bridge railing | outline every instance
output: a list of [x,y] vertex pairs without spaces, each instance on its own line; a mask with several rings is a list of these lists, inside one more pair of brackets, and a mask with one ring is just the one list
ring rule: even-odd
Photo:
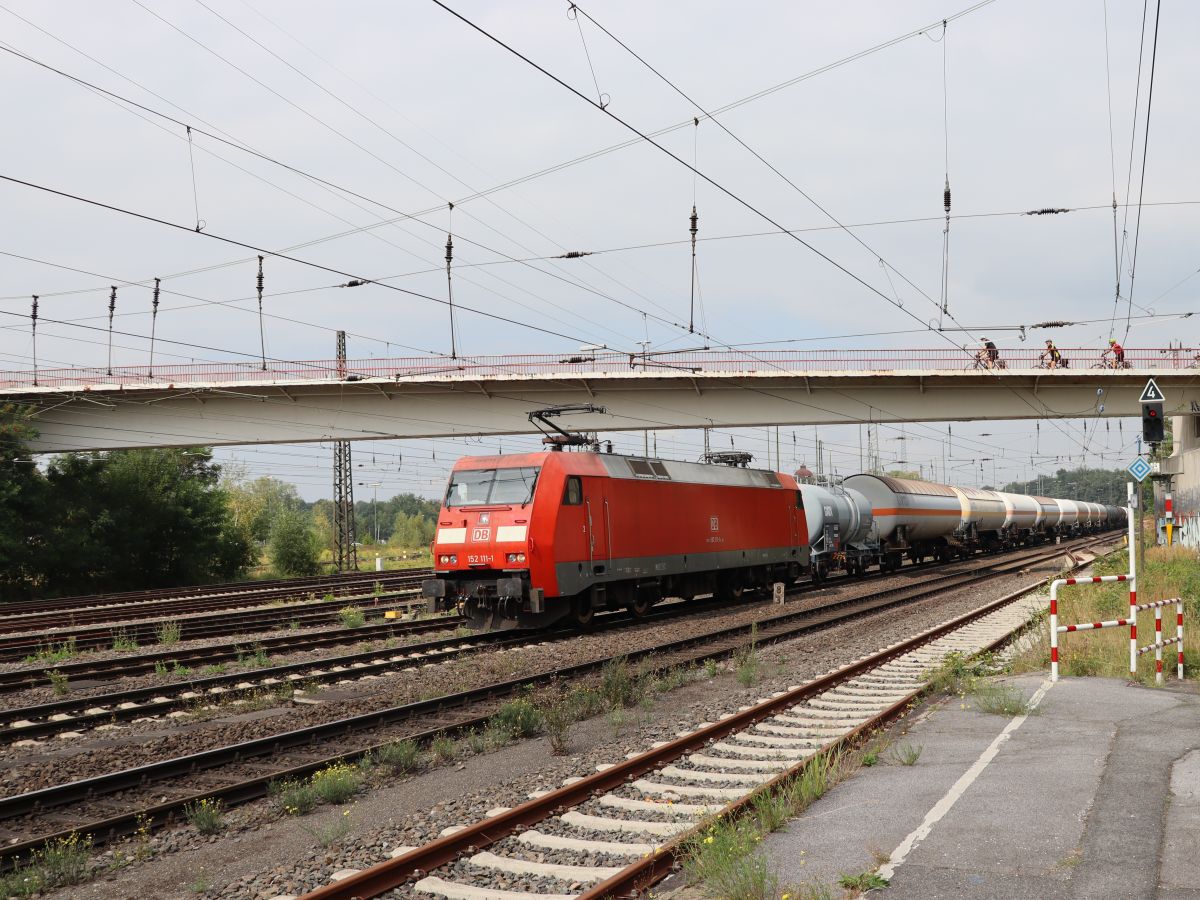
[[[226,361],[173,365],[102,367],[80,367],[0,372],[0,389],[87,387],[99,389],[123,386],[181,386],[214,383],[259,384],[293,380],[331,381],[385,379],[399,382],[430,377],[473,379],[497,377],[619,373],[680,374],[722,373],[726,374],[881,373],[915,371],[962,372],[986,367],[976,361],[975,348],[960,349],[847,349],[759,351],[724,350],[635,354],[604,351],[563,354],[355,359],[344,362],[330,360],[246,362]],[[1173,369],[1200,369],[1200,348],[1127,348],[1124,368],[1152,370]],[[1002,349],[998,371],[1021,372],[1048,370],[1041,348]],[[1104,368],[1098,348],[1060,348],[1068,372]]]

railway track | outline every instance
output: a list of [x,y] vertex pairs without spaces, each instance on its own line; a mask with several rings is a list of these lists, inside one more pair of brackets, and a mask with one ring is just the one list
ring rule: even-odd
[[[0,859],[9,864],[51,839],[85,831],[101,844],[131,833],[146,816],[157,826],[168,822],[188,803],[215,797],[230,805],[263,797],[271,781],[302,777],[335,762],[355,759],[401,737],[419,741],[484,725],[502,699],[528,686],[586,676],[611,663],[617,656],[607,656],[478,687],[473,689],[358,715],[1,799],[0,819],[7,845],[0,850]],[[984,560],[965,571],[943,573],[918,584],[891,587],[852,599],[840,599],[815,609],[783,611],[749,624],[726,627],[620,655],[631,662],[650,661],[660,669],[727,656],[744,646],[747,635],[754,629],[758,643],[773,643],[877,611],[1019,571],[1024,567],[1058,557],[1066,550],[1112,539],[1094,538],[1058,548]],[[152,791],[156,802],[143,806],[138,793]],[[187,785],[169,786],[168,780],[183,778]]]
[[299,635],[288,634],[249,641],[237,641],[191,648],[176,648],[124,657],[107,658],[0,672],[0,694],[11,693],[51,683],[48,672],[52,671],[67,679],[67,684],[108,681],[158,672],[160,667],[170,670],[242,660],[255,654],[290,653],[395,637],[416,632],[463,626],[467,620],[460,616],[445,616],[437,618],[405,622],[394,620],[352,628],[339,627],[330,630]]
[[292,578],[199,585],[183,587],[85,595],[29,601],[10,602],[0,605],[0,612],[4,617],[61,611],[91,609],[140,603],[154,603],[178,599],[190,599],[246,597],[280,591],[325,593],[343,586],[356,586],[386,577],[409,575],[427,577],[432,570],[428,567],[380,572],[345,573],[307,578]]
[[375,585],[379,586],[380,594],[391,595],[400,590],[416,591],[425,575],[403,573],[368,580],[362,579],[328,588],[318,595],[316,591],[289,589],[228,595],[200,600],[169,601],[164,603],[150,602],[129,606],[66,610],[20,616],[12,616],[1,606],[0,633],[12,634],[39,632],[44,640],[62,641],[72,636],[85,636],[85,626],[207,613],[221,615],[223,610],[275,610],[279,608],[268,604],[312,605],[318,598],[332,595],[331,603],[358,597],[373,597]]
[[[389,859],[308,894],[304,900],[343,900],[376,897],[403,887],[412,895],[465,900],[486,897],[490,900],[594,900],[638,897],[677,867],[688,846],[715,818],[734,817],[751,810],[756,798],[783,788],[816,756],[847,745],[904,713],[925,689],[925,675],[952,651],[969,656],[1002,645],[1044,606],[1044,599],[1028,597],[1028,587],[813,681],[780,692],[715,723],[707,723],[668,742],[579,779],[569,779],[560,789],[539,793],[517,807],[482,812],[476,824],[445,830],[444,836],[422,847],[398,848]],[[537,893],[497,887],[497,875],[509,882],[522,875],[537,884]]]
[[172,642],[198,640],[282,628],[303,628],[325,625],[338,620],[344,606],[358,606],[364,614],[391,609],[408,609],[414,605],[424,606],[415,589],[377,594],[346,595],[328,600],[305,601],[293,604],[201,614],[193,618],[176,618],[88,628],[0,637],[0,662],[44,656],[64,647],[74,651],[105,650],[113,647],[161,644],[165,628],[173,631]]

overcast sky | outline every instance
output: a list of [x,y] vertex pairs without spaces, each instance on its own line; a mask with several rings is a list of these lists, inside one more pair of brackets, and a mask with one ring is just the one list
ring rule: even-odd
[[[1154,13],[1150,8],[1132,176],[1130,162],[1143,4],[1109,0],[1107,57],[1104,1],[995,0],[941,27],[969,1],[821,3],[606,2],[584,6],[602,25],[710,111],[933,24],[934,28],[721,113],[723,124],[854,233],[850,235],[709,120],[663,134],[660,143],[772,219],[808,240],[894,304],[769,224],[650,145],[638,142],[472,200],[467,197],[627,141],[631,132],[427,0],[335,4],[273,0],[0,1],[0,45],[195,127],[190,148],[185,128],[5,52],[1,54],[2,174],[181,224],[177,230],[0,181],[0,250],[39,261],[0,256],[0,365],[30,367],[29,295],[41,295],[40,365],[104,364],[109,284],[119,287],[113,364],[145,364],[152,276],[164,278],[157,334],[159,363],[256,357],[255,254],[190,230],[238,240],[416,292],[443,299],[445,230],[455,232],[455,302],[514,320],[513,325],[461,312],[457,348],[467,354],[574,351],[581,343],[685,349],[700,343],[686,332],[690,278],[687,224],[694,198],[700,216],[698,328],[720,343],[761,347],[949,347],[922,324],[936,319],[942,266],[942,193],[948,157],[954,216],[950,232],[949,305],[964,344],[986,331],[1004,348],[1039,346],[1048,333],[1063,347],[1100,348],[1114,316],[1114,197],[1137,204]],[[1195,169],[1198,6],[1177,2],[1162,5],[1129,347],[1198,344],[1192,321],[1170,317],[1197,306],[1199,184]],[[330,357],[336,328],[346,329],[352,358],[449,351],[446,307],[377,285],[338,289],[343,276],[267,257],[265,294],[267,355],[291,360]],[[451,6],[590,97],[600,88],[611,111],[646,133],[689,121],[698,111],[589,21],[568,18],[566,2],[450,2]],[[881,432],[883,461],[941,474],[944,451],[951,480],[969,484],[1000,482],[1075,464],[1114,465],[1129,461],[1133,423],[1078,420],[1062,427],[1006,421],[958,425],[916,425]],[[361,482],[437,494],[447,465],[463,453],[532,446],[529,440],[478,445],[454,441],[357,444]],[[294,480],[307,498],[329,495],[328,448],[309,445],[235,451],[249,472]],[[842,475],[859,468],[858,428],[822,428]],[[813,428],[783,428],[780,467],[813,460]],[[657,434],[659,454],[695,459],[702,441],[696,433]],[[995,330],[1050,320],[1094,321],[1052,332]],[[1122,292],[1127,297],[1136,208],[1117,222],[1128,234]],[[734,434],[735,441],[767,461],[766,431]],[[595,254],[578,260],[545,259],[574,249]],[[619,448],[641,450],[641,435],[618,438]],[[1020,215],[1043,207],[1072,209],[1061,215]],[[1125,335],[1127,306],[1122,301],[1115,333]],[[248,147],[291,170],[231,146]]]

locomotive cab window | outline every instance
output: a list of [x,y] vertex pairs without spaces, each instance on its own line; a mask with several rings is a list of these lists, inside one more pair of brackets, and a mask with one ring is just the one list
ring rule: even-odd
[[539,471],[539,467],[517,467],[512,468],[464,470],[453,471],[445,500],[445,507],[461,507],[506,504],[526,504],[531,502]]
[[581,479],[577,476],[570,476],[567,480],[564,492],[563,505],[580,505],[582,502],[582,492]]

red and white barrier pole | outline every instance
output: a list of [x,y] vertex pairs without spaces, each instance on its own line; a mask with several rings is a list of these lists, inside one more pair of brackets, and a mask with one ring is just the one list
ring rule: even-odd
[[1050,623],[1051,682],[1057,682],[1058,678],[1059,655],[1058,640],[1057,590],[1060,584],[1064,583],[1065,579],[1057,579],[1051,583],[1050,598]]
[[1156,607],[1155,612],[1155,629],[1156,633],[1155,652],[1156,684],[1161,685],[1163,680],[1162,669],[1162,607]]
[[1128,500],[1127,513],[1128,526],[1127,541],[1129,561],[1129,582],[1130,590],[1129,594],[1130,648],[1130,676],[1136,679],[1138,654],[1137,649],[1137,631],[1136,616],[1137,612],[1136,579],[1137,568],[1134,517],[1135,510],[1139,510],[1140,504],[1135,504],[1134,499],[1135,484],[1130,481],[1127,485],[1127,496]]
[[1178,643],[1177,666],[1177,678],[1183,681],[1184,673],[1184,655],[1183,632],[1183,604],[1182,599],[1176,604],[1177,614],[1177,635]]

